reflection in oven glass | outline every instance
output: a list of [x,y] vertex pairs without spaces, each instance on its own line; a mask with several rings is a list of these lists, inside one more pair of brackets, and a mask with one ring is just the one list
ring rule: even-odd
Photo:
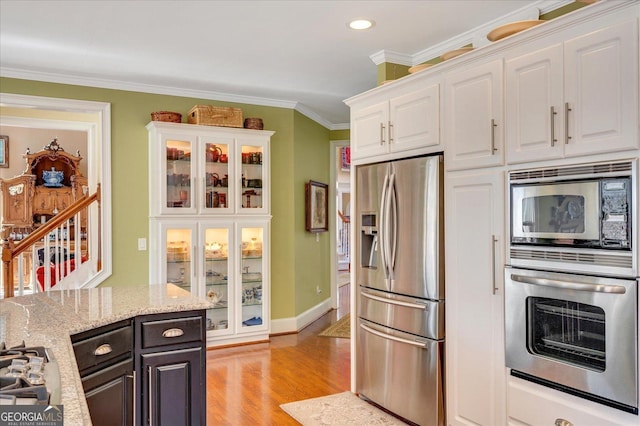
[[585,217],[584,213],[585,205],[585,198],[581,196],[565,195],[545,195],[543,196],[530,197],[522,199],[523,225],[523,232],[530,232],[561,233],[585,233]]
[[528,317],[527,327],[529,339],[529,351],[535,354],[545,356],[578,366],[602,372],[606,369],[605,344],[605,313],[600,307],[569,301],[545,298],[529,297],[527,301]]

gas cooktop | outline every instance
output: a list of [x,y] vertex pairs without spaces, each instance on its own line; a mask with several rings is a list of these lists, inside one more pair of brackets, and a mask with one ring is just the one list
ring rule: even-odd
[[60,378],[57,364],[46,348],[39,346],[28,347],[23,343],[18,346],[7,348],[4,343],[0,343],[0,405],[47,405],[60,403]]

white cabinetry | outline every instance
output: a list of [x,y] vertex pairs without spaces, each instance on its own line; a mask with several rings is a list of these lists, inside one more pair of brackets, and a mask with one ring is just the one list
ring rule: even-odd
[[509,376],[507,391],[508,398],[507,413],[507,424],[515,426],[532,425],[594,426],[611,425],[627,426],[640,424],[638,416],[615,409],[552,389]]
[[445,177],[445,215],[447,219],[445,227],[445,262],[447,290],[446,329],[446,382],[447,420],[449,425],[504,425],[505,414],[505,390],[506,372],[504,361],[503,310],[503,280],[504,180],[502,171],[449,172]]
[[209,346],[267,340],[270,328],[270,278],[269,151],[269,140],[271,132],[166,123],[149,123],[150,187],[150,239],[149,266],[150,284],[173,283],[200,297],[206,298],[213,302],[213,307],[207,310],[207,342]]
[[439,129],[439,85],[435,82],[418,79],[410,82],[395,82],[386,87],[381,88],[379,93],[374,96],[368,96],[363,99],[355,101],[347,100],[351,107],[352,159],[356,160],[401,152],[409,152],[430,147],[436,147],[440,144]]
[[462,71],[453,71],[445,77],[445,116],[444,120],[445,142],[445,162],[447,170],[465,169],[501,165],[503,161],[503,68],[502,59],[485,63],[466,66]]
[[506,118],[507,162],[516,163],[602,153],[638,148],[638,38],[636,21],[630,20],[528,53],[506,60]]

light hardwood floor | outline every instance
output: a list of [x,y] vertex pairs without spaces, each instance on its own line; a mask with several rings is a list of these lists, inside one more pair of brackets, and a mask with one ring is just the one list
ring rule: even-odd
[[207,425],[296,425],[299,424],[279,408],[279,404],[343,392],[350,389],[350,340],[342,338],[317,337],[320,332],[348,312],[349,300],[345,299],[338,310],[332,310],[298,333],[271,337],[270,342],[229,348],[207,350]]

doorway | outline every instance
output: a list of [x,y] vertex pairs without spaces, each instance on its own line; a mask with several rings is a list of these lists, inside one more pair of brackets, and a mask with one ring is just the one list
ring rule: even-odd
[[350,271],[351,261],[350,257],[351,243],[351,189],[350,154],[349,141],[331,141],[331,173],[330,220],[334,223],[330,228],[331,232],[332,268],[332,306],[339,311],[340,317],[350,311]]

